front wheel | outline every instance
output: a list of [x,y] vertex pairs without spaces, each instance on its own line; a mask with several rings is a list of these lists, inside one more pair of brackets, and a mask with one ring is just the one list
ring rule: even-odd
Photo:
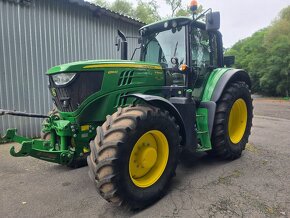
[[174,176],[179,155],[180,147],[179,127],[176,123],[174,118],[167,112],[154,107],[142,106],[138,105],[125,108],[120,108],[112,116],[108,116],[106,121],[102,126],[97,128],[97,135],[94,141],[90,143],[91,149],[91,153],[88,158],[89,172],[91,178],[95,181],[97,189],[101,196],[106,200],[113,203],[126,205],[133,209],[139,209],[147,206],[162,197],[170,180]]
[[214,123],[212,137],[212,144],[213,148],[210,153],[224,159],[232,160],[240,157],[242,152],[245,148],[246,144],[248,141],[251,130],[253,114],[253,108],[251,94],[249,88],[245,82],[236,82],[229,84],[223,92],[221,97],[217,103],[217,106]]

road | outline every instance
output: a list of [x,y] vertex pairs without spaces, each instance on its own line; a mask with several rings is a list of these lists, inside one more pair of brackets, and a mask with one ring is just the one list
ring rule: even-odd
[[132,212],[122,208],[115,207],[105,202],[97,193],[87,174],[88,168],[72,169],[31,158],[14,158],[9,155],[9,144],[0,145],[0,217],[125,217],[129,216],[140,217],[290,217],[290,103],[284,101],[257,99],[253,102],[255,106],[255,116],[250,141],[240,159],[230,162],[226,162],[215,160],[204,154],[198,154],[182,161],[178,166],[177,175],[173,180],[166,196],[152,206],[138,212]]

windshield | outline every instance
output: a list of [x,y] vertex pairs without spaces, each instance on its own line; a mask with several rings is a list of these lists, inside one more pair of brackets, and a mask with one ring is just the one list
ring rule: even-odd
[[172,68],[171,58],[176,57],[181,65],[185,60],[185,27],[179,27],[168,30],[152,34],[146,37],[145,38],[142,51],[143,55],[142,54],[142,59],[147,62],[159,63],[166,68]]

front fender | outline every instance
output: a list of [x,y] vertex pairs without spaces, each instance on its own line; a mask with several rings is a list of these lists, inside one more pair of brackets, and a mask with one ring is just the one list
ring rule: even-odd
[[149,95],[141,94],[138,93],[134,94],[129,94],[124,97],[132,97],[143,100],[144,101],[148,104],[156,107],[165,109],[166,110],[172,115],[175,117],[176,121],[180,128],[180,132],[182,137],[182,141],[181,144],[184,145],[186,144],[186,134],[184,122],[181,115],[178,110],[171,102],[164,98],[159,96]]

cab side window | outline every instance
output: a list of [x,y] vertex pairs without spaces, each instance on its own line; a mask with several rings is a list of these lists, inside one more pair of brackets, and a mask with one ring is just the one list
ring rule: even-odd
[[210,65],[210,49],[209,36],[207,32],[203,30],[199,29],[193,29],[192,38],[192,62],[193,66],[195,66],[199,68],[203,68]]
[[206,31],[198,28],[193,28],[192,33],[191,43],[192,66],[196,69],[195,82],[193,85],[194,90],[193,95],[196,98],[200,98],[202,94],[208,78],[210,74],[211,68],[209,67],[213,67],[217,66],[216,59],[216,42],[214,34],[210,34]]
[[145,57],[145,61],[154,63],[158,63],[159,59],[159,56],[160,46],[157,40],[152,40],[147,46],[148,50],[151,51],[150,53],[148,52]]

